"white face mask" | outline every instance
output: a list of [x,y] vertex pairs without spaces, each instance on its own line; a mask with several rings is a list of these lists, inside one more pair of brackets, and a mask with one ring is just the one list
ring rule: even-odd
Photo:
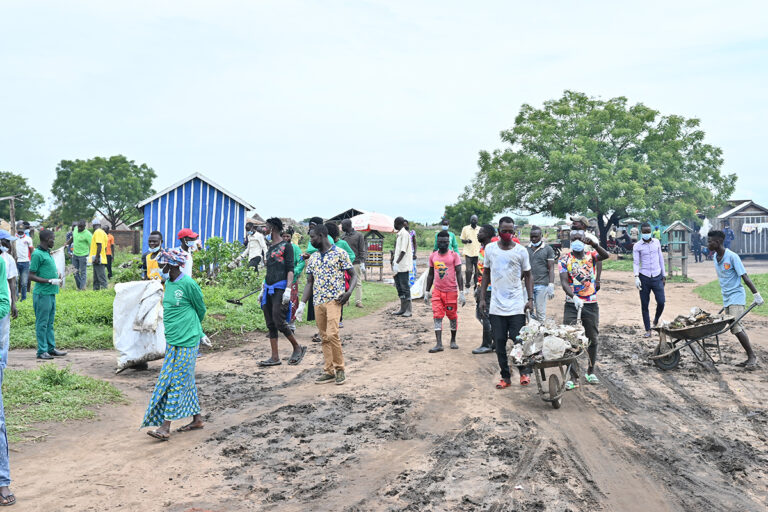
[[4,253],[8,252],[9,249],[8,248],[4,246],[0,246],[0,251],[2,251]]
[[160,249],[162,247],[158,246],[157,247],[149,249],[151,253],[157,253]]

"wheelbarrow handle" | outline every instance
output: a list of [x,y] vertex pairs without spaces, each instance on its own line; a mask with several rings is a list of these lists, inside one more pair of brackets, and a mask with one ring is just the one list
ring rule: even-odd
[[757,303],[753,302],[743,313],[732,322],[732,324],[736,324],[754,308],[758,305]]

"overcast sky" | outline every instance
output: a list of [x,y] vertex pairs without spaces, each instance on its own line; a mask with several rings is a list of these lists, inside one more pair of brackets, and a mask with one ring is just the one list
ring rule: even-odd
[[725,149],[725,171],[738,174],[736,196],[768,204],[768,183],[763,155],[768,133],[766,91],[768,72],[768,8],[766,2],[604,2],[300,1],[286,0],[150,2],[1,2],[0,17],[0,170],[19,172],[49,199],[58,161],[121,154],[155,169],[157,191],[197,171],[256,205],[261,216],[330,216],[349,207],[374,210],[422,221],[435,221],[475,175],[478,150],[500,147],[499,132],[511,126],[522,103],[538,105],[571,89],[606,98],[622,95],[667,113],[700,118],[709,142]]

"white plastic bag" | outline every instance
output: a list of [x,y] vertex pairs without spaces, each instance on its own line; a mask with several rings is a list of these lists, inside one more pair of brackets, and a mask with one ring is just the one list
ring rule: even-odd
[[[66,248],[62,247],[57,250],[53,251],[51,254],[57,269],[57,273],[63,277],[65,276],[66,262],[65,253],[65,249]],[[63,289],[65,284],[65,280],[62,280],[62,284],[60,286],[61,289]]]
[[162,297],[163,291],[162,284],[156,280],[122,283],[115,284],[115,297],[113,305],[113,343],[115,348],[119,353],[117,360],[117,371],[145,362],[164,358],[166,346],[162,316]]
[[425,293],[426,283],[428,272],[423,272],[417,279],[414,283],[410,288],[411,300],[423,298]]
[[543,341],[542,354],[545,360],[550,360],[562,358],[566,350],[571,347],[571,344],[567,341],[561,338],[554,336],[546,336]]

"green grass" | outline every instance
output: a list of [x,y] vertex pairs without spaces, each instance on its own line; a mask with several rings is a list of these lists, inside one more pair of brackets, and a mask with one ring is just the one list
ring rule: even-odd
[[670,283],[692,283],[696,281],[692,278],[684,277],[681,275],[673,275],[667,277],[667,282]]
[[633,270],[633,262],[631,258],[629,259],[621,259],[617,260],[609,259],[603,261],[603,270],[621,271],[632,272]]
[[[717,304],[722,304],[722,294],[718,279],[703,285],[694,288],[694,292],[704,299]],[[749,276],[759,291],[764,290],[768,290],[768,274],[756,274]],[[755,314],[763,316],[768,316],[768,309],[765,305],[752,310],[751,314]],[[751,304],[753,300],[753,295],[746,286],[744,286],[746,293],[746,302],[747,306]]]
[[60,368],[51,362],[32,370],[18,370],[6,369],[4,373],[3,394],[8,436],[11,442],[34,439],[41,436],[35,434],[33,424],[52,421],[59,422],[93,418],[96,414],[93,408],[109,403],[119,403],[124,401],[121,392],[110,383],[74,373],[69,367]]

